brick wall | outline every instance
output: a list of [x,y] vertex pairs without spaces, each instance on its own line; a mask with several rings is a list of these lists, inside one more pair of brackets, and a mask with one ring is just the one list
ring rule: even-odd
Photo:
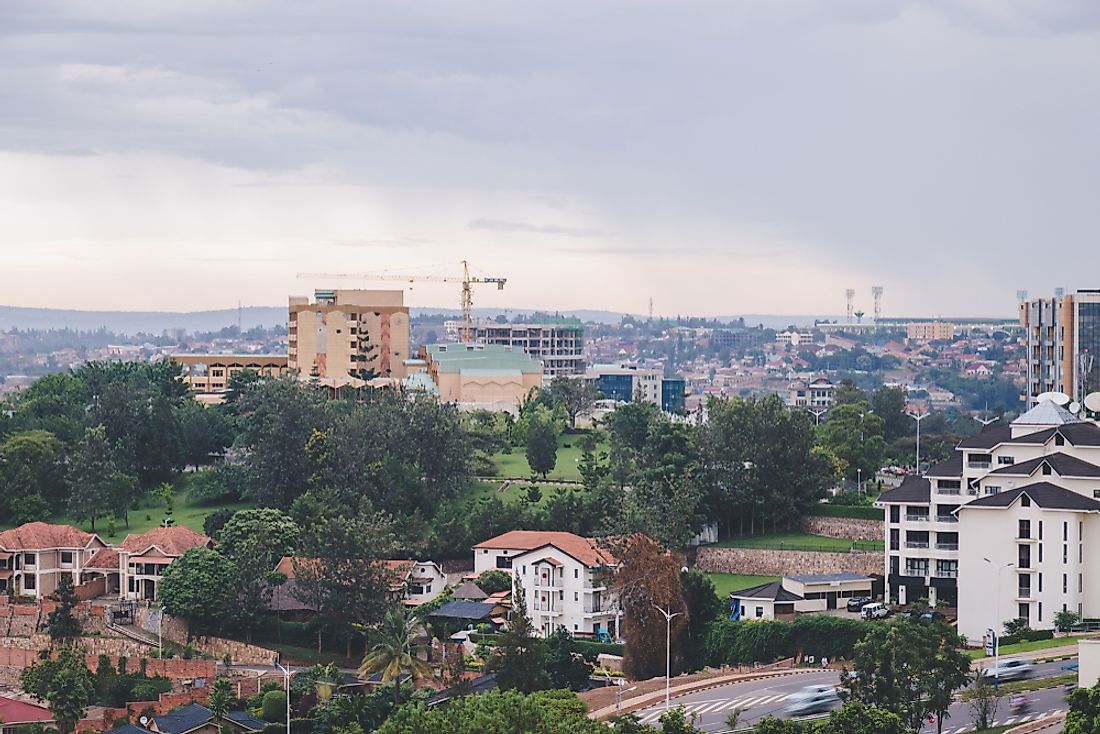
[[876,552],[835,553],[704,547],[699,549],[695,567],[702,571],[752,575],[779,576],[822,574],[847,571],[864,574],[883,574],[884,555]]
[[74,592],[78,598],[85,601],[104,595],[106,592],[106,576],[97,576],[93,581],[86,582],[74,588]]
[[829,537],[856,540],[868,540],[881,541],[884,537],[883,521],[879,520],[854,519],[810,516],[804,519],[803,530],[808,533]]
[[[146,659],[146,673],[150,676],[163,676],[174,681],[187,680],[198,678],[214,679],[216,672],[216,664],[214,660],[209,660],[170,658],[172,659]],[[141,657],[127,657],[126,666],[127,672],[139,672],[141,667]],[[98,654],[88,654],[85,659],[89,669],[94,671],[98,665]],[[108,656],[113,667],[117,668],[119,660],[118,656]]]

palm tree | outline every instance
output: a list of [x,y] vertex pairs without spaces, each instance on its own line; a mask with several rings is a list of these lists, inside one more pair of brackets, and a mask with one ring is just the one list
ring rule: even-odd
[[225,677],[218,677],[213,685],[208,703],[210,709],[214,717],[219,732],[225,731],[225,717],[227,713],[232,695],[231,681]]
[[434,678],[433,671],[429,663],[419,658],[418,654],[424,646],[416,642],[415,627],[417,623],[404,609],[396,608],[386,613],[380,626],[369,633],[370,646],[359,668],[359,675],[365,678],[380,672],[382,683],[394,682],[394,710],[400,706],[400,689],[402,673],[408,673],[414,685],[419,680]]

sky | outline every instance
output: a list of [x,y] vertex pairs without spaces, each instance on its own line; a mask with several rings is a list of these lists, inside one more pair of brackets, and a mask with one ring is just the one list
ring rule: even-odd
[[[883,315],[1013,315],[1016,290],[1047,296],[1056,288],[1099,287],[1100,3],[1068,0],[763,0],[386,2],[189,0],[67,2],[28,0],[0,3],[0,305],[90,309],[191,310],[277,304],[321,286],[384,287],[383,281],[298,278],[299,272],[456,275],[467,258],[476,274],[509,278],[505,291],[479,287],[474,305],[494,308],[605,309],[662,315],[844,313],[844,289],[856,289],[856,306],[871,311],[871,286],[884,286]],[[419,282],[406,292],[412,306],[456,306],[457,287]]]

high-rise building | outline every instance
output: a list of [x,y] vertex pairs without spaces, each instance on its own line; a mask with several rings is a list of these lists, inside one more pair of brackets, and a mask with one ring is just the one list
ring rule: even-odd
[[313,302],[307,297],[290,297],[288,318],[289,368],[301,377],[312,376],[321,379],[330,379],[338,386],[352,379],[368,379],[372,377],[404,378],[406,374],[405,360],[410,357],[409,308],[403,304],[403,290],[316,290]]
[[[472,325],[470,340],[476,343],[520,348],[533,358],[542,361],[545,375],[551,378],[559,376],[580,376],[585,374],[584,341],[584,326],[578,321],[565,321],[558,323],[498,323],[490,321],[477,321]],[[446,322],[445,326],[450,336],[457,336],[461,322]]]
[[1100,289],[1082,289],[1073,294],[1027,300],[1020,302],[1020,324],[1025,330],[1027,345],[1027,383],[1025,393],[1028,406],[1034,405],[1037,396],[1045,392],[1060,391],[1079,401],[1090,392],[1100,390],[1100,361],[1096,358],[1100,353]]

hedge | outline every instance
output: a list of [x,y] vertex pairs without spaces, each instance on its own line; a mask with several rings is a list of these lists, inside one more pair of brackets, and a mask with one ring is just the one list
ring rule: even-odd
[[[620,656],[624,655],[624,644],[603,643],[582,639],[574,639],[575,644],[586,657],[594,658],[601,654],[606,654]],[[472,633],[469,637],[470,642],[476,644],[482,642],[491,645],[495,645],[501,635],[497,633]]]
[[1016,633],[1002,636],[1000,642],[1001,645],[1009,645],[1018,643],[1054,639],[1054,630],[1041,630],[1025,629]]
[[807,509],[806,514],[812,516],[853,519],[884,520],[884,510],[870,506],[835,505],[819,503]]
[[804,615],[791,622],[764,620],[721,620],[710,625],[705,642],[706,661],[711,665],[765,663],[798,655],[811,655],[817,657],[850,658],[855,644],[866,634],[870,626],[868,621],[820,615]]

